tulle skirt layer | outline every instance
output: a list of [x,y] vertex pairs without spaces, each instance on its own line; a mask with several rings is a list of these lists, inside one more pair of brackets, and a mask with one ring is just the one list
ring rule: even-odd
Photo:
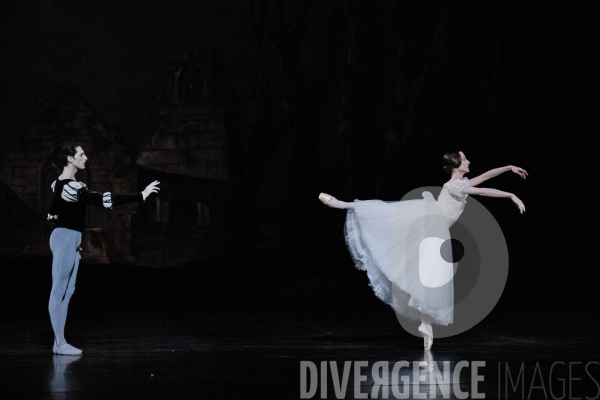
[[389,305],[400,315],[412,320],[420,320],[420,312],[430,316],[431,322],[441,325],[447,325],[453,322],[453,277],[457,267],[452,262],[449,227],[451,223],[434,200],[409,200],[397,202],[386,202],[378,200],[360,201],[356,199],[353,210],[348,210],[345,227],[345,238],[356,267],[366,272],[376,296]]

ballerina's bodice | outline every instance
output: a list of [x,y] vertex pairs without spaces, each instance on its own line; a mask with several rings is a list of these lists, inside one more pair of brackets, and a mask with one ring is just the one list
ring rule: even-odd
[[455,180],[445,183],[438,197],[437,202],[438,205],[442,210],[444,214],[449,220],[449,226],[453,225],[463,212],[466,202],[467,194],[462,193],[463,188],[470,185],[469,179],[465,177],[466,178]]

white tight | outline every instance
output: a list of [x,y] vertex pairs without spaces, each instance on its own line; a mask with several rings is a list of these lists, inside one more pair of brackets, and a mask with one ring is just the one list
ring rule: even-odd
[[67,315],[69,302],[74,292],[79,263],[79,255],[77,250],[81,242],[81,233],[74,230],[63,228],[55,228],[50,237],[50,247],[53,255],[52,270],[52,288],[49,301],[49,311],[51,322],[55,337],[55,344],[59,347],[67,343],[64,336],[64,331]]

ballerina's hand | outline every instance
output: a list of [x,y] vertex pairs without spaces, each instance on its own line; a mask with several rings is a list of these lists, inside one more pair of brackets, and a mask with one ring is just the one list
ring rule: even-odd
[[158,181],[154,181],[147,186],[142,193],[144,194],[144,199],[145,199],[152,193],[157,193],[160,189],[158,186],[160,182]]
[[519,167],[511,166],[510,168],[512,172],[513,172],[519,175],[525,180],[528,175],[527,171]]
[[524,212],[525,212],[525,207],[523,203],[517,196],[513,195],[511,198],[511,199],[515,205],[519,210],[521,214]]

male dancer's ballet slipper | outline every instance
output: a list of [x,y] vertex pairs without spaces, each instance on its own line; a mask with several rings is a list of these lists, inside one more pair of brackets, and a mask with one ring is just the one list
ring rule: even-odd
[[330,206],[329,203],[334,197],[325,193],[320,193],[319,198],[320,201],[324,204],[328,206]]
[[81,355],[83,351],[74,347],[69,344],[65,344],[59,347],[54,344],[53,348],[53,352],[54,354],[63,355],[74,355],[72,356]]
[[426,350],[430,350],[432,346],[433,342],[433,338],[431,333],[427,331],[426,327],[424,325],[420,325],[418,329],[419,333],[423,336],[424,340],[424,349]]

